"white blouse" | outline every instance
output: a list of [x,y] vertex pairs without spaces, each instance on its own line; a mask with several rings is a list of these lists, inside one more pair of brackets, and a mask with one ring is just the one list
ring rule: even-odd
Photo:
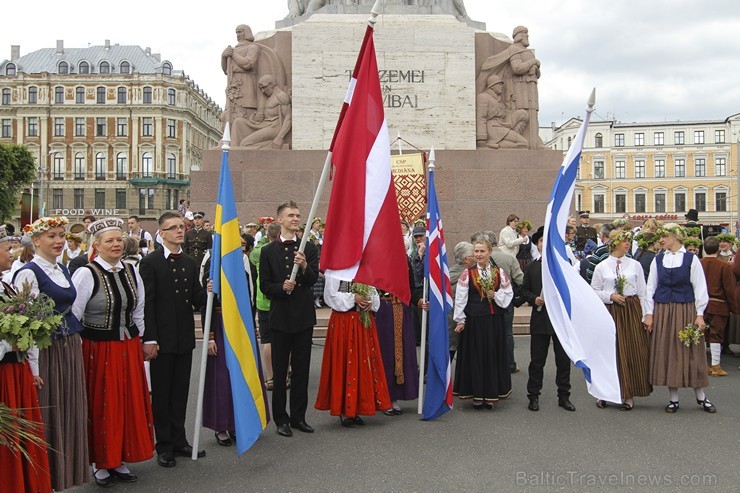
[[644,313],[645,310],[646,286],[642,267],[639,262],[627,257],[618,258],[611,256],[598,264],[595,268],[591,284],[592,287],[604,304],[613,304],[610,295],[616,293],[616,286],[617,272],[621,275],[626,277],[627,282],[624,288],[624,296],[632,296],[637,295],[640,301]]
[[[703,316],[705,310],[707,306],[709,299],[705,275],[698,257],[694,256],[690,269],[690,279],[694,293],[695,304],[698,316]],[[650,272],[647,283],[647,291],[644,315],[653,314],[654,304],[654,295],[658,285],[658,272],[656,262],[658,257],[656,256],[651,263]],[[679,268],[683,263],[684,255],[686,251],[683,245],[677,252],[665,251],[663,257],[663,266],[666,268]]]
[[[37,255],[30,261],[41,267],[42,269],[54,283],[63,288],[68,288],[70,285],[62,270],[57,263],[51,263]],[[18,292],[22,290],[24,282],[30,283],[31,287],[31,293],[35,295],[39,294],[39,288],[37,279],[35,273],[30,269],[25,269],[18,272],[13,285]]]
[[[325,276],[324,301],[329,307],[338,312],[347,312],[356,309],[355,297],[355,293],[344,293],[339,291],[341,281],[337,278]],[[380,299],[377,290],[371,299],[372,303],[370,311],[377,312],[380,306]]]
[[[469,278],[468,269],[464,269],[458,281],[455,294],[453,321],[460,323],[464,323],[466,319],[466,315],[464,310],[467,305],[470,279]],[[513,299],[513,288],[509,279],[505,274],[503,270],[499,267],[500,284],[499,289],[495,292],[493,300],[497,306],[504,308],[508,307]],[[483,277],[491,275],[491,266],[487,265],[484,269],[479,266],[476,266]]]

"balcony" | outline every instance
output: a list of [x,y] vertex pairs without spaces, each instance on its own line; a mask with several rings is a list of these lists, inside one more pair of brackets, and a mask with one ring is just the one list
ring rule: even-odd
[[133,186],[140,187],[147,187],[159,185],[178,186],[186,187],[190,185],[189,175],[178,173],[144,172],[130,173],[129,181]]

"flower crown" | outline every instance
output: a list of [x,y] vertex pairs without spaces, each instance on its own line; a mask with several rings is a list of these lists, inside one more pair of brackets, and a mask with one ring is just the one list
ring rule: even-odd
[[517,224],[516,229],[516,230],[519,234],[525,227],[530,231],[532,230],[532,226],[530,221],[526,220],[522,220]]
[[685,230],[686,234],[688,237],[692,237],[699,238],[701,235],[701,229],[698,227],[686,227]]
[[275,221],[276,220],[272,217],[267,216],[265,217],[259,217],[259,223],[264,225],[269,224]]
[[731,245],[735,243],[736,238],[732,234],[728,233],[723,233],[716,236],[717,240],[721,242],[726,242],[731,244]]
[[633,236],[631,231],[624,231],[614,230],[619,232],[615,235],[610,235],[609,244],[610,248],[614,248],[617,245],[625,241],[630,242],[630,245],[633,240]]
[[629,225],[629,221],[628,220],[623,218],[618,218],[620,219],[615,219],[612,224],[617,228],[620,229],[624,229],[624,227]]
[[661,227],[657,230],[657,234],[663,237],[671,235],[675,236],[678,238],[686,238],[687,234],[686,228],[679,225],[669,225]]
[[660,237],[658,233],[652,232],[642,232],[635,236],[635,240],[636,240],[640,249],[644,250],[658,241]]
[[702,243],[700,239],[693,237],[689,237],[685,239],[683,243],[685,247],[693,246],[699,249],[701,249],[702,245]]
[[81,238],[78,234],[73,233],[69,233],[66,235],[66,239],[75,241],[79,243],[82,243],[82,239]]
[[56,216],[54,217],[43,217],[38,219],[31,224],[24,226],[23,231],[32,235],[32,236],[43,233],[52,228],[65,227],[69,222],[66,216]]

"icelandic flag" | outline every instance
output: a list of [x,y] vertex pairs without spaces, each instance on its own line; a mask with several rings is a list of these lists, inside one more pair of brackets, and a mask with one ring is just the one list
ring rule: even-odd
[[213,281],[213,291],[221,300],[225,348],[217,348],[225,352],[227,367],[229,371],[234,411],[237,451],[240,456],[249,449],[265,428],[269,418],[258,363],[257,345],[250,301],[249,289],[244,267],[237,213],[228,160],[228,146],[224,144],[214,228],[215,232],[212,251],[210,277]]
[[423,420],[434,420],[453,408],[453,401],[449,352],[448,315],[453,307],[453,302],[447,256],[442,221],[437,200],[433,168],[429,173],[429,184],[427,218],[427,228],[425,266],[425,275],[429,288],[429,322],[428,326],[429,340],[429,365],[426,378],[426,391],[423,404]]
[[408,278],[408,266],[401,228],[395,189],[391,172],[390,143],[384,112],[372,28],[368,26],[358,57],[330,149],[334,171],[333,184],[328,209],[320,267],[326,276],[370,285],[393,294],[406,304],[410,303],[410,288]]
[[585,135],[593,109],[595,90],[591,96],[585,118],[566,156],[556,179],[546,212],[542,258],[543,266],[543,294],[548,315],[563,348],[575,365],[583,370],[589,393],[596,398],[612,402],[621,402],[620,385],[618,380],[616,350],[616,331],[614,321],[603,303],[590,286],[573,267],[569,259],[570,248],[566,245],[564,235],[566,227]]

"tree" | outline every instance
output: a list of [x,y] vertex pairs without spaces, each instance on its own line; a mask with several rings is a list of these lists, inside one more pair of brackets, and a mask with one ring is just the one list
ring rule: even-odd
[[4,221],[8,219],[15,213],[18,203],[18,196],[21,190],[31,184],[36,177],[36,163],[34,157],[25,146],[12,144],[8,145],[0,144],[0,221]]

